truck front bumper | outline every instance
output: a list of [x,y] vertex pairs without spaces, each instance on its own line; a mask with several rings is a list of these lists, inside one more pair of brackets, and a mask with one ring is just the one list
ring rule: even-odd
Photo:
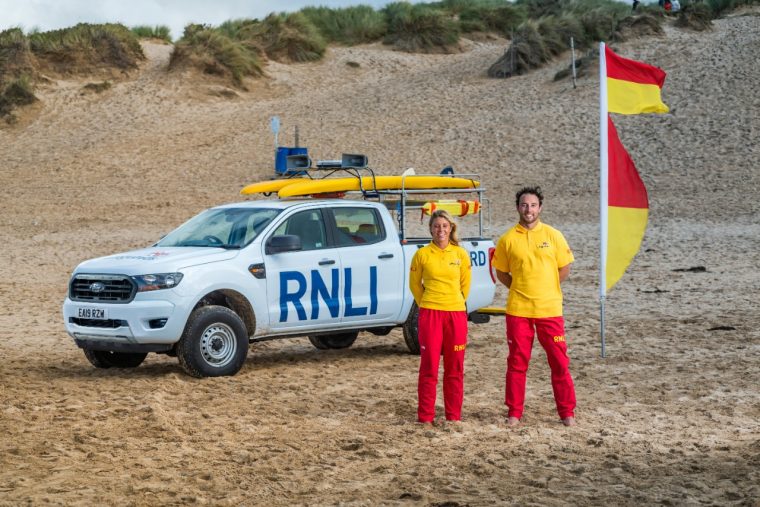
[[[95,350],[107,350],[129,352],[153,352],[170,350],[181,336],[188,316],[177,308],[186,308],[190,302],[163,300],[134,300],[127,304],[110,304],[77,302],[66,298],[63,305],[63,314],[66,330],[79,347]],[[90,316],[97,316],[97,318],[86,318]]]

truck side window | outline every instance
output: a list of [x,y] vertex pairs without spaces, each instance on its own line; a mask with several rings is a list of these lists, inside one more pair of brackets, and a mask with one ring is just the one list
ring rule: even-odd
[[310,210],[297,213],[289,218],[275,230],[274,235],[278,235],[289,234],[299,236],[302,243],[302,251],[313,250],[327,247],[325,228],[323,219],[319,210]]
[[380,221],[374,210],[369,208],[352,208],[340,207],[338,208],[333,208],[333,214],[336,222],[337,230],[337,246],[352,246],[375,243],[384,240],[384,230]]

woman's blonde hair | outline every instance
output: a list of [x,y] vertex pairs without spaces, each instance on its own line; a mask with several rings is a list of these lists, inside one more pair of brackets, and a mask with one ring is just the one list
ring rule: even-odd
[[432,235],[432,229],[433,221],[437,218],[443,218],[448,221],[451,227],[451,230],[449,238],[449,242],[454,245],[459,247],[459,238],[457,232],[457,224],[447,210],[436,210],[430,215],[429,225],[429,229]]

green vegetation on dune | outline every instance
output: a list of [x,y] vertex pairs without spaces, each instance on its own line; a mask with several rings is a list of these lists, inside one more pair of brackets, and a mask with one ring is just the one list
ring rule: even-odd
[[31,78],[27,75],[22,75],[17,78],[12,79],[5,84],[0,91],[0,117],[5,117],[8,123],[13,123],[16,119],[12,112],[17,107],[34,103],[38,100],[34,94]]
[[34,92],[35,84],[42,73],[88,75],[98,71],[123,71],[136,68],[139,61],[145,58],[136,35],[121,24],[79,24],[73,27],[46,32],[34,32],[27,35],[18,27],[0,32],[0,116],[12,122],[14,118],[12,112],[16,107],[33,103],[36,99]]
[[13,28],[0,32],[0,84],[6,83],[11,80],[15,79],[22,75],[26,75],[30,76],[36,74],[36,60],[31,51],[29,41],[20,28]]
[[189,66],[197,68],[206,73],[223,76],[229,74],[235,86],[243,86],[243,77],[257,77],[263,75],[262,60],[267,59],[284,62],[301,62],[318,60],[323,56],[327,46],[325,41],[305,14],[299,12],[290,14],[271,14],[262,21],[254,19],[242,19],[230,20],[217,27],[202,25],[188,25],[181,39],[176,43],[170,59],[170,68]]
[[385,35],[387,30],[386,19],[382,12],[376,11],[371,6],[362,5],[358,6],[336,9],[325,7],[309,7],[302,9],[302,12],[316,28],[325,40],[349,46],[359,44],[373,42],[379,40]]
[[234,38],[229,35],[230,31],[217,30],[201,25],[188,25],[185,29],[183,36],[176,44],[170,58],[169,69],[187,66],[197,67],[205,73],[222,76],[229,75],[235,84],[240,86],[244,77],[249,76],[255,77],[263,75],[259,47]]
[[163,40],[168,43],[172,42],[169,26],[163,25],[150,26],[144,25],[131,27],[131,31],[139,38]]
[[446,51],[459,41],[460,32],[458,23],[447,12],[432,7],[426,4],[409,4],[405,2],[396,2],[388,5],[383,9],[389,26],[383,42],[392,45],[399,50],[411,52],[429,52],[437,50]]
[[459,15],[460,28],[463,33],[478,32],[494,32],[504,36],[509,36],[514,29],[527,19],[527,10],[511,4],[506,5],[480,6],[472,5],[463,9]]
[[136,68],[138,61],[143,60],[144,56],[137,36],[122,24],[94,24],[80,23],[73,27],[57,30],[30,34],[28,37],[31,50],[40,61],[44,61],[56,71],[62,73],[75,73],[88,72],[97,67],[108,67],[126,70]]
[[[262,19],[237,19],[226,21],[217,27],[190,24],[176,43],[170,59],[170,68],[195,67],[206,73],[226,77],[236,86],[244,87],[244,78],[264,76],[264,61],[303,62],[319,60],[324,56],[328,43],[351,45],[380,41],[400,51],[427,53],[456,51],[461,34],[480,32],[494,33],[511,39],[509,49],[487,72],[492,77],[507,77],[520,74],[541,66],[569,48],[571,37],[577,49],[587,49],[600,40],[611,41],[662,34],[661,24],[667,19],[674,20],[674,25],[685,29],[706,30],[711,28],[712,19],[744,6],[759,4],[760,0],[683,0],[680,13],[667,13],[656,4],[641,4],[634,14],[629,3],[614,0],[441,0],[436,2],[411,4],[404,1],[393,2],[378,10],[364,4],[343,8],[307,7],[292,13],[273,13]],[[0,115],[8,115],[13,107],[34,101],[34,85],[41,73],[88,74],[102,70],[123,71],[135,68],[144,57],[139,38],[152,38],[171,42],[169,27],[163,25],[126,27],[120,24],[82,24],[65,29],[25,34],[19,27],[0,32]]]
[[284,14],[270,14],[262,22],[248,25],[240,31],[240,36],[260,46],[269,58],[277,61],[294,62],[302,62],[320,60],[326,51],[327,44],[314,25],[305,14],[299,12]]

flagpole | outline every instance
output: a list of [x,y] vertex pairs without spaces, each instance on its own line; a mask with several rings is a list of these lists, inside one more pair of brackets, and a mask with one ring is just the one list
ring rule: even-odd
[[607,247],[608,223],[608,104],[607,91],[605,43],[600,41],[599,52],[600,102],[600,283],[599,289],[600,305],[600,323],[601,357],[606,358],[605,341],[605,314]]

